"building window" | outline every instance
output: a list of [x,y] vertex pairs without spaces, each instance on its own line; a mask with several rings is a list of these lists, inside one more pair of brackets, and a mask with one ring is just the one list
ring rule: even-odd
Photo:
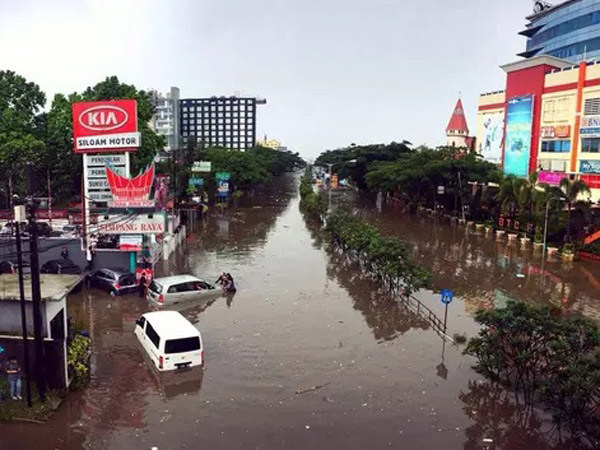
[[570,152],[571,148],[571,144],[570,140],[546,140],[541,142],[541,151],[543,152],[566,153]]
[[591,153],[596,153],[600,152],[600,138],[589,138],[587,139],[582,139],[582,152]]
[[600,98],[590,98],[585,100],[584,110],[584,114],[585,116],[594,115],[600,115]]

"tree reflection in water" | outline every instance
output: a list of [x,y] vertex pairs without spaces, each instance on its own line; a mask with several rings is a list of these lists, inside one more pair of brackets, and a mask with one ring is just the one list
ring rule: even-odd
[[514,393],[508,391],[501,386],[485,381],[469,381],[469,391],[459,393],[459,399],[464,403],[463,410],[465,414],[474,423],[465,430],[465,434],[468,440],[464,445],[464,450],[582,450],[586,448],[579,442],[574,442],[561,436],[551,422],[551,418],[543,412],[519,403]]

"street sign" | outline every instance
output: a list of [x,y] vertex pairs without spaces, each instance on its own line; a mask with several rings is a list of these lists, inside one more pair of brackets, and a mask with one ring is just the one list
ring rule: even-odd
[[194,161],[192,168],[192,172],[211,172],[211,162],[209,161],[196,161],[195,163]]
[[446,289],[442,289],[441,294],[441,302],[446,305],[447,305],[451,303],[453,299],[453,292],[450,290]]
[[204,184],[204,178],[195,177],[191,177],[190,179],[189,177],[189,184],[192,185],[202,187]]
[[230,180],[231,176],[231,173],[229,172],[216,172],[215,175],[216,180],[222,180],[226,181]]
[[437,194],[439,195],[443,195],[445,192],[445,187],[443,186],[438,186],[437,189]]
[[104,168],[108,164],[114,167],[122,166],[125,167],[126,163],[126,159],[124,154],[119,154],[115,155],[86,155],[88,167],[99,167]]

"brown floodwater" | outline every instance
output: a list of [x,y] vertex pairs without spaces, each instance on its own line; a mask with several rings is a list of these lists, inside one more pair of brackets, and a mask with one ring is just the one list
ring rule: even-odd
[[[0,449],[194,449],[524,449],[533,450],[566,448],[552,442],[553,435],[543,415],[517,406],[510,394],[486,384],[471,368],[472,360],[461,354],[462,348],[444,342],[425,320],[381,292],[355,266],[327,247],[317,225],[306,221],[298,210],[297,176],[287,176],[273,190],[261,192],[224,212],[214,212],[200,222],[174,261],[161,268],[165,274],[188,273],[214,280],[222,270],[234,274],[238,289],[237,294],[179,308],[202,332],[206,353],[206,365],[202,378],[158,380],[146,365],[133,336],[134,320],[149,309],[145,301],[134,296],[114,299],[95,291],[85,291],[70,298],[68,313],[90,330],[94,345],[91,382],[83,391],[70,395],[53,418],[45,425],[13,424],[0,426]],[[470,315],[477,307],[498,305],[510,298],[556,303],[598,318],[597,267],[577,264],[567,267],[549,262],[542,273],[536,258],[465,232],[464,228],[452,227],[409,216],[384,205],[380,210],[371,199],[355,199],[351,191],[334,197],[333,201],[354,206],[387,232],[399,234],[414,243],[417,258],[434,271],[434,286],[454,289],[456,296],[449,313],[449,332],[477,332]],[[427,290],[418,297],[441,314],[439,295]]]

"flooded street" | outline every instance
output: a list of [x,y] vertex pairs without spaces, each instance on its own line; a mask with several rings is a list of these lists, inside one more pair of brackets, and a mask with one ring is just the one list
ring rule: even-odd
[[[289,176],[273,191],[258,195],[225,212],[213,212],[198,225],[174,263],[162,269],[165,274],[189,273],[214,281],[221,271],[230,272],[236,279],[238,293],[180,309],[202,332],[207,363],[202,378],[182,381],[173,376],[160,382],[148,368],[132,334],[136,319],[149,308],[144,300],[133,296],[115,299],[95,291],[85,291],[70,298],[69,314],[92,333],[94,349],[91,384],[79,393],[71,394],[50,422],[43,425],[16,424],[0,425],[0,450],[41,449],[207,449],[521,449],[536,450],[562,448],[550,445],[545,424],[535,413],[517,408],[509,394],[483,383],[470,367],[472,361],[461,354],[462,348],[443,341],[424,319],[377,291],[377,285],[363,278],[358,270],[327,248],[315,224],[307,224],[298,208],[297,177]],[[413,242],[418,259],[434,272],[434,287],[454,289],[456,297],[450,308],[449,333],[466,331],[470,337],[477,329],[470,317],[479,306],[501,305],[508,298],[557,303],[600,319],[598,266],[578,262],[570,267],[551,261],[541,270],[539,258],[465,231],[463,227],[441,226],[428,220],[403,215],[391,208],[380,211],[366,199],[360,210],[384,230]],[[438,293],[421,292],[418,297],[438,313],[442,311]],[[352,201],[348,192],[340,201]]]

